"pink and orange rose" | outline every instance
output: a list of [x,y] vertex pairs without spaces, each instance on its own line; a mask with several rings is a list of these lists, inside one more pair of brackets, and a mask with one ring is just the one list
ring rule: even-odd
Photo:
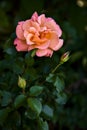
[[53,51],[57,51],[58,50],[62,47],[63,43],[63,39],[60,38],[62,34],[62,31],[59,26],[52,18],[46,18],[44,14],[43,14],[39,16],[38,15],[36,11],[32,16],[31,19],[24,21],[18,22],[18,24],[16,28],[16,33],[17,37],[14,41],[14,45],[16,45],[17,52],[18,51],[29,51],[35,49],[36,49],[36,54],[38,57],[47,56],[47,57],[49,56],[51,57],[53,53]]

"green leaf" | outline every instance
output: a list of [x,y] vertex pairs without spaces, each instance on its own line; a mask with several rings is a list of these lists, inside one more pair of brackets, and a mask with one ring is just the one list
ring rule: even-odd
[[10,92],[3,91],[2,101],[1,102],[1,106],[6,106],[12,101],[11,96],[12,96]]
[[38,75],[36,69],[32,67],[28,67],[25,71],[25,77],[30,78],[30,80],[34,80],[37,79]]
[[16,97],[16,98],[14,102],[14,107],[16,108],[20,108],[18,107],[23,106],[26,99],[26,96],[23,94],[19,95]]
[[25,114],[26,117],[33,120],[34,118],[35,120],[38,116],[38,113],[33,110],[30,108],[28,108],[30,109],[26,111]]
[[52,83],[53,83],[53,84],[56,88],[57,91],[60,92],[64,89],[64,84],[63,80],[60,79],[57,74],[49,74],[49,75],[46,79],[47,82]]
[[10,47],[8,48],[7,48],[3,51],[10,55],[12,55],[16,53],[14,48]]
[[48,118],[52,118],[53,116],[53,109],[49,106],[48,105],[44,105],[42,111],[45,117]]
[[41,117],[38,121],[38,124],[39,130],[49,130],[49,127],[47,122],[45,120],[44,122],[42,118]]
[[4,125],[3,124],[5,121],[10,111],[10,108],[3,108],[5,109],[1,109],[0,112],[0,125]]
[[20,112],[16,111],[13,111],[11,115],[10,113],[9,116],[6,120],[7,122],[5,123],[9,125],[7,126],[10,126],[13,130],[14,128],[12,127],[16,127],[14,126],[19,127],[21,124],[21,117]]
[[60,93],[64,88],[64,82],[57,76],[55,79],[54,86],[55,86],[57,91]]
[[57,99],[55,100],[58,104],[62,104],[61,105],[66,103],[67,99],[67,95],[64,93],[60,93],[62,94],[59,94]]
[[33,66],[34,64],[34,59],[35,58],[31,57],[30,53],[27,53],[25,57],[25,62],[27,65],[28,66]]
[[52,74],[50,73],[46,79],[47,82],[52,83],[54,80],[54,74]]
[[30,96],[36,96],[40,95],[43,90],[43,87],[39,86],[33,86],[31,87],[29,92]]
[[40,114],[42,109],[42,105],[40,101],[38,99],[34,98],[28,98],[28,104],[31,109],[31,110],[35,111],[38,115]]

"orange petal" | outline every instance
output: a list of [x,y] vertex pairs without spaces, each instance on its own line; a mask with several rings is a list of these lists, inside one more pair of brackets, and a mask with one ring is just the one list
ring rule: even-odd
[[39,45],[35,45],[35,48],[42,49],[47,49],[49,46],[50,42],[48,41],[49,42],[42,43]]
[[34,42],[38,45],[40,45],[41,42],[41,44],[46,42],[48,40],[45,38],[41,38],[43,39],[39,38],[39,36],[38,35],[34,35],[33,39],[31,40]]

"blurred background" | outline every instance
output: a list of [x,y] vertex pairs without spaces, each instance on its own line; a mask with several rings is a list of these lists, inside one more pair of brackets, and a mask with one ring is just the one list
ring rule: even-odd
[[[63,31],[63,33],[62,37],[64,40],[64,45],[62,48],[60,53],[63,53],[67,51],[70,51],[70,60],[64,65],[63,70],[65,74],[66,87],[66,91],[68,96],[68,100],[64,106],[59,106],[56,116],[53,122],[56,120],[55,130],[87,130],[87,0],[11,0],[0,0],[0,59],[4,58],[3,57],[3,45],[6,41],[9,38],[14,35],[16,26],[18,21],[29,19],[34,12],[37,11],[39,15],[43,13],[48,17],[52,17],[60,26]],[[52,123],[51,126],[50,130],[52,129]]]

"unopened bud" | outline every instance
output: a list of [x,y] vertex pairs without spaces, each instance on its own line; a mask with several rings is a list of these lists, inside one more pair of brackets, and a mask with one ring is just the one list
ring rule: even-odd
[[23,78],[19,76],[18,81],[18,86],[23,89],[25,89],[26,85],[26,80]]
[[85,4],[83,0],[77,0],[77,4],[79,7],[83,7]]
[[60,59],[61,62],[67,62],[69,59],[69,54],[71,53],[67,52],[63,54]]

